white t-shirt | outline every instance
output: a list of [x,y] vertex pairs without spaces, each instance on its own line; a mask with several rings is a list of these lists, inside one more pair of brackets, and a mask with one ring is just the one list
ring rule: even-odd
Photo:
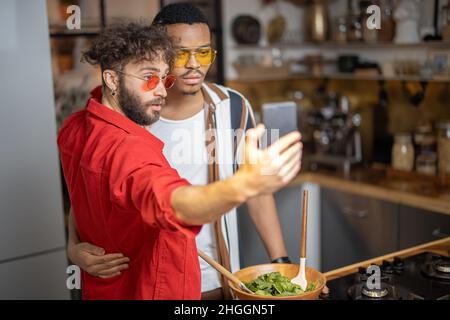
[[[180,176],[184,178],[194,185],[206,185],[208,181],[207,151],[205,143],[205,115],[203,110],[191,118],[178,121],[174,121],[162,118],[151,127],[150,131],[165,144],[163,152],[171,166],[177,170]],[[252,109],[247,99],[234,90],[215,84],[216,90],[212,90],[208,84],[203,84],[204,91],[212,101],[216,109],[215,114],[217,129],[216,151],[219,169],[219,178],[223,180],[233,175],[235,163],[240,163],[243,153],[244,138],[237,143],[237,152],[234,156],[234,131],[232,130],[230,93],[232,92],[240,96],[245,102],[245,130],[254,125],[254,118]],[[240,268],[239,258],[238,231],[236,208],[222,216],[222,231],[230,257],[231,267],[231,272],[237,272]],[[214,228],[213,224],[204,225],[196,240],[198,248],[217,260]],[[200,262],[202,278],[202,292],[213,290],[221,286],[219,273],[200,258]]]
[[[175,121],[162,118],[150,127],[150,132],[165,143],[163,151],[164,155],[172,167],[178,171],[179,175],[187,180],[193,185],[206,185],[208,181],[207,152],[205,145],[205,119],[204,110],[203,110],[190,118],[178,121]],[[217,261],[217,254],[214,228],[213,224],[205,224],[196,238],[197,247],[211,257]],[[200,259],[202,292],[213,290],[221,286],[219,275],[213,268],[202,259]]]

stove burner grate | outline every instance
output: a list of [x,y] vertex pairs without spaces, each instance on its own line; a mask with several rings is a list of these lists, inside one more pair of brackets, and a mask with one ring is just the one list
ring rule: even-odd
[[450,258],[435,256],[433,255],[426,261],[422,267],[422,272],[428,277],[438,280],[450,281]]

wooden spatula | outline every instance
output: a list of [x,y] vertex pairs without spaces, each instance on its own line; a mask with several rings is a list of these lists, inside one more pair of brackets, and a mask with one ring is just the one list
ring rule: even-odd
[[300,263],[299,272],[297,276],[291,280],[291,282],[298,285],[305,291],[307,287],[306,270],[306,245],[307,223],[308,199],[308,190],[304,190],[303,197],[302,221],[302,228],[300,248],[301,248],[300,257]]
[[224,267],[206,254],[202,251],[198,249],[198,255],[220,273],[228,279],[234,283],[243,291],[250,294],[255,294],[254,292],[247,288],[243,282],[241,281]]

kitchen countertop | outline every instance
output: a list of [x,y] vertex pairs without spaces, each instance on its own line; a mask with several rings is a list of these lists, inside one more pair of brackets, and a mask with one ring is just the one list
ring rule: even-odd
[[328,272],[324,274],[328,281],[351,274],[357,272],[360,267],[366,268],[373,264],[381,265],[383,260],[393,261],[394,257],[406,258],[413,255],[419,254],[423,252],[432,252],[437,253],[444,256],[450,256],[450,237],[444,239],[417,246],[372,259],[358,263],[334,270]]
[[424,178],[417,176],[409,177],[401,174],[397,176],[392,174],[388,170],[380,168],[360,168],[352,171],[349,176],[331,171],[303,171],[291,182],[289,186],[295,186],[307,183],[315,183],[321,186],[341,191],[392,202],[408,206],[427,210],[438,213],[450,215],[450,187],[444,187],[428,177]]

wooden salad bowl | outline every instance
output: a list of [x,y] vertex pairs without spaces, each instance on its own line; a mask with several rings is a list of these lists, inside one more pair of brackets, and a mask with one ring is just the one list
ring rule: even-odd
[[[230,281],[228,282],[232,290],[239,300],[317,300],[326,283],[326,278],[323,274],[316,270],[308,267],[306,267],[306,278],[309,283],[313,282],[316,283],[316,289],[310,292],[307,292],[300,295],[277,297],[253,295],[240,290],[235,284]],[[262,265],[256,265],[242,269],[234,273],[241,281],[245,283],[253,281],[259,276],[268,273],[275,272],[279,272],[290,279],[294,278],[297,274],[299,269],[299,265],[293,264],[264,264]]]

